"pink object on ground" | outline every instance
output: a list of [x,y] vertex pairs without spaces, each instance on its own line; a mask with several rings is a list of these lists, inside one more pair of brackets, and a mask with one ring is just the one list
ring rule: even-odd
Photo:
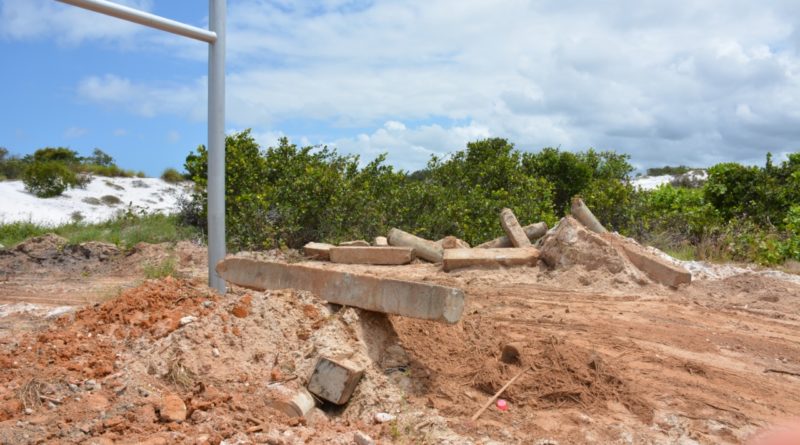
[[502,399],[498,399],[496,403],[497,408],[501,411],[507,411],[508,409],[508,404],[506,400]]

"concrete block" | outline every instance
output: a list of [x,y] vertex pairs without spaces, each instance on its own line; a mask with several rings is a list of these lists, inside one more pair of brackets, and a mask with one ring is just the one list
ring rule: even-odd
[[310,392],[323,399],[338,405],[346,403],[350,398],[364,372],[362,368],[357,367],[354,363],[346,360],[335,360],[325,357],[320,357],[313,371],[308,383],[307,387]]
[[329,260],[330,256],[330,248],[336,247],[330,244],[313,242],[308,242],[303,248],[304,254],[308,257],[313,259],[322,260]]
[[514,247],[530,247],[531,243],[526,234],[523,230],[513,212],[507,208],[503,208],[500,213],[500,222],[503,229]]
[[463,248],[470,248],[471,246],[467,242],[460,239],[454,236],[448,236],[435,242],[444,249]]
[[282,386],[272,391],[272,398],[266,405],[281,412],[290,417],[305,417],[316,405],[315,400],[306,388],[300,388],[293,392],[289,391]]
[[416,256],[431,262],[438,263],[442,261],[442,254],[443,250],[441,246],[432,241],[424,239],[408,233],[396,228],[392,228],[388,235],[388,243],[393,246],[412,247]]
[[473,266],[486,267],[515,266],[535,266],[539,257],[539,250],[533,247],[527,248],[509,248],[487,249],[448,249],[444,251],[443,265],[443,269],[448,272],[456,269]]
[[672,287],[676,287],[681,284],[686,284],[691,283],[691,273],[686,269],[678,265],[672,263],[649,252],[641,246],[627,241],[615,243],[620,246],[632,264],[647,275],[653,281]]
[[[540,222],[522,227],[531,243],[537,240],[545,235],[548,228],[546,222]],[[513,247],[513,245],[507,236],[503,236],[476,246],[476,248],[498,248]]]
[[335,263],[356,264],[389,265],[400,265],[410,263],[414,258],[413,248],[407,247],[386,247],[369,246],[367,247],[334,247],[330,249],[330,260]]
[[607,231],[597,219],[591,211],[579,197],[575,197],[572,199],[571,210],[572,216],[576,219],[588,229],[596,233],[606,233]]
[[382,236],[378,236],[374,238],[373,245],[376,246],[388,246],[388,239]]
[[353,241],[347,241],[339,243],[338,245],[344,247],[348,247],[357,246],[366,247],[370,245],[367,241],[363,240],[355,240]]
[[464,306],[464,293],[459,289],[430,284],[399,280],[324,269],[307,265],[275,263],[243,258],[230,257],[218,263],[216,269],[222,278],[233,284],[257,290],[273,290],[290,288],[312,292],[321,298],[333,303],[361,308],[372,311],[455,324],[460,319]]

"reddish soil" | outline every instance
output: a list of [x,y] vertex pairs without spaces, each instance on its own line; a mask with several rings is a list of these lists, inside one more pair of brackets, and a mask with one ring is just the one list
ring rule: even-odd
[[[437,266],[418,262],[407,266],[364,266],[309,262],[314,266],[455,286],[464,289],[468,303],[460,323],[447,325],[392,316],[388,318],[352,309],[335,310],[312,295],[294,291],[254,292],[235,289],[223,298],[213,294],[203,284],[202,251],[185,247],[176,257],[186,279],[145,280],[129,254],[88,268],[98,282],[115,273],[129,289],[109,300],[51,320],[15,313],[0,320],[0,443],[353,443],[353,434],[360,430],[380,443],[743,444],[760,431],[797,415],[800,406],[800,285],[752,273],[719,280],[700,280],[674,290],[651,283],[641,284],[577,266],[564,271],[541,267],[444,273]],[[345,353],[366,360],[367,372],[347,407],[323,406],[306,419],[291,419],[268,406],[276,391],[293,391],[305,382],[320,352]],[[58,287],[65,275],[42,273],[60,266],[44,264],[41,269],[17,267],[9,280],[42,286],[54,301],[75,302],[84,298],[79,286]],[[526,368],[526,372],[502,395],[510,409],[502,412],[492,405],[476,422],[469,419],[499,387]],[[186,421],[176,422],[165,418],[163,400],[175,395],[185,402]],[[501,362],[501,348],[511,341],[522,346],[518,359]],[[398,418],[382,424],[372,420],[377,412],[389,412]],[[171,248],[154,246],[141,249],[157,257]],[[18,287],[0,284],[0,300],[7,292],[16,296]],[[148,253],[141,253],[136,262],[148,261]]]

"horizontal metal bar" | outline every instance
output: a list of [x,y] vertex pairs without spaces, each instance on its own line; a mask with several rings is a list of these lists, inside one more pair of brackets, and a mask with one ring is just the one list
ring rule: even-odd
[[211,31],[189,25],[119,4],[104,0],[56,0],[64,3],[136,23],[172,33],[209,43],[214,43],[217,39],[217,34]]

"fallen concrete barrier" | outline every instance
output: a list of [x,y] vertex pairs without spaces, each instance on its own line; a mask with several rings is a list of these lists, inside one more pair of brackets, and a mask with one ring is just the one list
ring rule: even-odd
[[313,242],[308,242],[303,248],[304,254],[308,257],[319,260],[329,260],[330,256],[330,248],[336,247],[330,244]]
[[375,246],[371,247],[334,247],[330,249],[330,260],[335,263],[354,264],[391,265],[400,265],[410,263],[414,258],[413,248],[407,247],[393,247],[385,246],[381,247]]
[[312,292],[321,298],[333,303],[351,306],[378,312],[449,323],[455,323],[460,319],[464,306],[464,293],[459,289],[436,285],[391,279],[386,279],[295,264],[274,263],[242,258],[228,258],[217,264],[216,270],[222,278],[229,282],[240,286],[259,290],[292,288]]
[[442,253],[444,249],[432,241],[421,238],[393,227],[388,234],[388,243],[393,246],[412,247],[416,256],[431,262],[438,263],[442,261]]
[[587,228],[596,233],[607,233],[607,231],[593,214],[591,211],[579,197],[575,197],[572,199],[571,210],[572,216]]
[[539,253],[538,249],[531,247],[526,248],[509,248],[487,249],[448,249],[444,251],[443,265],[443,269],[448,272],[456,269],[473,266],[488,267],[536,265],[539,257]]
[[[546,222],[540,222],[533,224],[521,227],[522,228],[529,240],[533,242],[544,236],[548,228]],[[506,236],[503,236],[476,246],[476,248],[499,248],[514,247],[510,239]]]
[[500,222],[501,226],[514,247],[530,247],[531,243],[526,234],[522,228],[513,212],[507,208],[503,208],[500,213]]
[[346,403],[350,398],[364,372],[363,369],[346,360],[340,360],[336,361],[325,357],[320,357],[309,380],[307,387],[310,392],[323,399],[338,405]]
[[622,240],[618,237],[616,237],[614,244],[621,247],[627,257],[634,266],[643,272],[652,280],[670,287],[676,287],[681,284],[690,284],[692,279],[690,271],[678,265],[672,263],[649,252],[639,245],[634,243]]

